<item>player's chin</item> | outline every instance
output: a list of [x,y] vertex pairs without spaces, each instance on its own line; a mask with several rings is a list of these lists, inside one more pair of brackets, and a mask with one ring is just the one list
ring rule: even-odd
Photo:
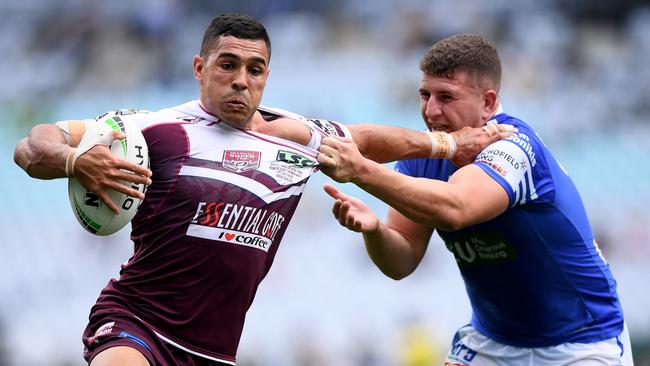
[[254,111],[249,108],[231,109],[226,108],[223,112],[223,116],[226,121],[236,124],[243,125],[249,122],[253,115]]

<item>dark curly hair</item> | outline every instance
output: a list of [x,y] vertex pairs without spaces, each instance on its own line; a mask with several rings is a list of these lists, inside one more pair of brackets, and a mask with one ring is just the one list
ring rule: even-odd
[[205,31],[200,50],[200,56],[205,56],[215,45],[220,36],[232,36],[240,39],[257,40],[264,40],[270,59],[271,51],[271,43],[267,32],[263,24],[253,17],[246,15],[232,13],[228,13],[217,16],[213,19]]
[[435,43],[427,52],[420,63],[420,69],[424,72],[433,76],[452,77],[456,71],[464,71],[470,74],[477,83],[487,81],[489,82],[489,87],[498,91],[500,86],[501,78],[501,63],[496,48],[486,39],[480,35],[472,34],[459,34],[441,40]]

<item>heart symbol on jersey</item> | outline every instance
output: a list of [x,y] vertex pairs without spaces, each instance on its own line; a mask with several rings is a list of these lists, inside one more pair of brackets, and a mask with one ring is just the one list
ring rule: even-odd
[[227,233],[225,233],[225,236],[226,240],[230,241],[235,238],[235,234]]

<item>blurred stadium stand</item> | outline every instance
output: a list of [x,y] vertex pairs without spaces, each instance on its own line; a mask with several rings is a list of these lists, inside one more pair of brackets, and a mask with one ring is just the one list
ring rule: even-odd
[[[478,32],[493,40],[499,49],[504,67],[502,101],[506,110],[532,123],[580,188],[595,231],[617,279],[638,365],[650,365],[650,163],[650,5],[641,1],[458,1],[348,1],[248,0],[193,1],[167,0],[89,2],[82,0],[0,2],[0,55],[0,129],[0,190],[5,194],[0,212],[0,365],[82,365],[80,336],[97,293],[130,255],[131,247],[126,230],[107,238],[92,237],[78,226],[68,205],[65,181],[37,181],[28,178],[11,160],[14,145],[35,123],[94,116],[115,108],[138,107],[153,110],[197,98],[197,88],[191,72],[192,58],[198,50],[204,28],[214,15],[229,11],[244,12],[261,18],[268,27],[273,43],[272,71],[262,103],[308,115],[352,123],[369,121],[422,129],[418,108],[419,59],[433,41],[456,32]],[[397,283],[383,276],[367,258],[360,237],[342,229],[330,217],[330,201],[321,189],[325,176],[313,177],[268,277],[261,286],[248,317],[239,352],[240,366],[347,366],[421,366],[435,364],[447,350],[453,331],[469,320],[469,307],[461,280],[452,257],[436,237],[415,274]],[[344,185],[344,190],[360,195],[383,216],[386,208],[358,190]]]

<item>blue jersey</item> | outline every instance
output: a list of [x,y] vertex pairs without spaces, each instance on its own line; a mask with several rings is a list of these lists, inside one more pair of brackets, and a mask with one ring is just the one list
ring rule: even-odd
[[[498,342],[518,347],[546,347],[568,342],[590,343],[616,337],[623,329],[623,315],[616,290],[616,283],[596,244],[580,197],[572,181],[529,125],[502,112],[487,123],[514,124],[519,130],[519,135],[491,144],[478,155],[474,163],[502,186],[509,196],[509,208],[495,219],[452,232],[439,230],[439,234],[454,255],[464,280],[473,311],[471,324],[482,333]],[[406,175],[446,181],[457,169],[449,160],[418,159],[397,162],[396,170]]]

